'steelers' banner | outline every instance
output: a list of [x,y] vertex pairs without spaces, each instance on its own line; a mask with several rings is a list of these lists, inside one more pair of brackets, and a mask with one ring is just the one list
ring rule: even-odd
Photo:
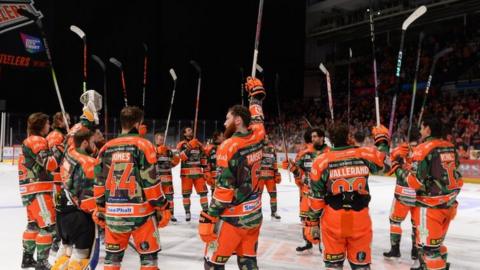
[[41,18],[43,17],[42,13],[36,10],[33,5],[34,1],[32,0],[0,0],[0,34],[23,26],[28,24],[33,23],[33,21],[25,17],[18,14],[17,9],[25,9],[38,16]]

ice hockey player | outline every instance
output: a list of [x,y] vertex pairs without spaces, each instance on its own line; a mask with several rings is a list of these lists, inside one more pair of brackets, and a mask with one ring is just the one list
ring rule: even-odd
[[260,171],[260,176],[259,176],[262,192],[262,194],[265,186],[270,197],[270,202],[271,216],[272,220],[277,220],[278,222],[281,218],[277,213],[277,192],[276,185],[281,182],[281,177],[278,171],[278,167],[276,153],[274,146],[269,139],[268,135],[265,135],[263,153]]
[[[390,222],[390,239],[391,247],[390,251],[383,253],[383,256],[388,259],[396,259],[400,258],[400,245],[402,234],[401,224],[405,219],[408,213],[410,212],[412,228],[412,239],[411,260],[418,260],[418,251],[415,243],[416,235],[416,227],[413,220],[413,212],[416,202],[416,194],[415,190],[409,187],[407,183],[399,181],[396,185],[394,193],[394,198],[393,200],[389,218]],[[417,142],[420,137],[418,129],[414,129],[411,134],[410,148],[402,146],[392,150],[394,152],[398,150],[403,151],[409,150],[409,153],[413,153],[410,150],[417,146]],[[411,155],[409,155],[404,159],[398,159],[399,165],[406,166],[411,166]]]
[[202,211],[200,216],[199,233],[201,239],[207,244],[204,265],[205,269],[223,269],[230,256],[235,252],[239,269],[253,270],[258,269],[256,256],[260,229],[262,221],[261,191],[258,176],[262,158],[263,142],[265,132],[263,121],[262,101],[266,95],[262,83],[258,79],[249,77],[246,83],[246,88],[249,94],[249,109],[240,105],[235,105],[228,110],[225,123],[226,130],[225,135],[226,139],[219,147],[217,153],[217,169],[219,173],[214,194],[207,212]]
[[[329,147],[325,144],[325,133],[319,128],[312,128],[307,130],[304,136],[305,142],[307,142],[307,147],[298,153],[296,157],[295,162],[289,165],[287,161],[282,162],[282,167],[287,170],[290,165],[290,170],[294,175],[296,182],[300,187],[301,192],[300,195],[300,218],[303,224],[304,223],[310,211],[309,195],[310,189],[310,174],[313,163],[316,157],[325,152],[331,151]],[[299,254],[306,253],[311,253],[313,246],[309,240],[305,238],[302,227],[302,235],[305,241],[305,245],[297,247],[296,250]],[[319,240],[319,248],[321,252],[320,238]]]
[[186,221],[191,221],[191,210],[190,212],[191,202],[190,198],[192,193],[192,189],[194,186],[196,191],[200,198],[201,207],[205,212],[208,208],[208,198],[207,196],[208,192],[204,177],[204,167],[206,167],[206,159],[204,150],[202,144],[195,138],[193,138],[193,133],[192,128],[188,127],[183,129],[183,139],[177,146],[181,161],[181,175],[182,189],[183,203],[186,215]]
[[[26,207],[28,220],[27,227],[23,234],[23,255],[21,267],[24,268],[35,267],[36,270],[49,270],[51,266],[48,261],[49,254],[52,243],[52,234],[55,229],[55,212],[53,200],[53,177],[52,173],[57,169],[58,163],[50,149],[47,141],[45,137],[49,133],[50,125],[48,115],[41,113],[33,113],[28,117],[27,124],[27,129],[28,137],[22,142],[22,154],[19,158],[19,175],[20,193],[23,205]],[[34,260],[33,255],[36,249],[37,255],[37,261]]]
[[163,192],[165,196],[169,203],[169,207],[171,214],[171,222],[178,222],[174,215],[174,191],[172,173],[172,168],[176,166],[181,162],[179,156],[170,149],[164,144],[165,140],[164,134],[158,131],[155,135],[155,142],[157,149],[157,172],[159,175],[162,187]]
[[132,236],[136,250],[140,254],[141,270],[148,270],[157,269],[157,261],[160,245],[158,227],[163,227],[167,225],[170,219],[170,212],[168,208],[168,202],[163,194],[156,170],[157,156],[155,147],[149,140],[139,137],[138,130],[139,126],[143,121],[143,112],[137,107],[124,107],[120,114],[120,120],[122,131],[118,137],[107,142],[99,153],[95,170],[94,193],[97,206],[93,214],[94,221],[101,226],[105,226],[105,246],[106,254],[104,264],[104,270],[119,270],[130,238]]
[[422,143],[413,149],[411,166],[400,166],[400,160],[406,158],[408,154],[408,145],[401,145],[391,153],[392,167],[397,176],[397,181],[402,187],[406,184],[416,191],[416,206],[413,211],[413,218],[417,228],[416,244],[419,249],[420,266],[411,269],[448,269],[447,256],[447,248],[443,243],[451,220],[453,220],[456,214],[458,203],[456,199],[463,185],[463,181],[458,171],[459,159],[453,144],[442,139],[442,125],[437,117],[426,117],[422,122],[420,131]]
[[217,178],[217,174],[216,155],[219,145],[225,140],[223,132],[215,131],[212,136],[212,142],[205,147],[205,152],[207,161],[207,165],[204,172],[206,182],[210,187],[212,191],[212,195],[214,193],[215,185]]
[[[53,116],[52,127],[53,129],[46,137],[49,147],[57,160],[58,164],[62,164],[66,144],[67,126],[66,128],[62,112],[58,112]],[[54,198],[56,198],[60,193],[62,185],[62,181],[60,175],[60,166],[52,173],[54,182]],[[51,251],[56,252],[58,251],[60,239],[55,229],[53,232],[53,241]],[[70,118],[67,112],[65,115],[68,124],[70,124]],[[56,199],[54,199],[54,203],[55,203]]]
[[89,264],[91,251],[92,251],[95,237],[95,224],[92,218],[92,213],[96,207],[95,200],[93,196],[94,176],[94,169],[96,161],[91,155],[95,149],[95,137],[93,132],[89,130],[81,130],[74,134],[73,139],[75,148],[70,148],[65,155],[61,167],[61,174],[63,182],[63,188],[56,200],[57,222],[57,227],[58,233],[62,240],[62,246],[57,254],[57,259],[51,270],[61,270],[65,269],[74,270],[83,270]]
[[375,143],[380,151],[374,148],[350,146],[348,143],[349,133],[347,126],[343,124],[336,124],[329,132],[331,141],[334,146],[330,151],[322,154],[316,158],[311,169],[310,200],[311,214],[305,223],[305,237],[314,244],[319,243],[320,233],[319,221],[322,210],[321,225],[322,240],[325,248],[323,258],[327,269],[342,269],[345,258],[349,261],[351,268],[365,270],[370,269],[371,258],[372,226],[368,206],[370,199],[368,181],[369,173],[374,173],[383,168],[385,155],[388,151],[389,138],[387,129],[383,126],[374,127],[372,133],[375,139]]

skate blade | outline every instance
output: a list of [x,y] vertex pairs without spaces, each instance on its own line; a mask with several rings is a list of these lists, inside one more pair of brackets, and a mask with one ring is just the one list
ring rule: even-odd
[[271,220],[276,222],[280,222],[281,220],[281,218],[279,218],[271,217]]
[[302,256],[308,256],[313,254],[313,247],[312,249],[308,249],[303,251],[296,251],[297,255]]
[[401,257],[385,257],[384,255],[384,259],[387,261],[394,263],[400,263],[401,259]]

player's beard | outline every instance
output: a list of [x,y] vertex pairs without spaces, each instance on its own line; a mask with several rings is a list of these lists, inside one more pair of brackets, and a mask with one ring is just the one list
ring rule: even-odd
[[224,134],[225,139],[227,139],[231,137],[234,133],[236,131],[235,124],[233,122],[228,126],[226,128]]

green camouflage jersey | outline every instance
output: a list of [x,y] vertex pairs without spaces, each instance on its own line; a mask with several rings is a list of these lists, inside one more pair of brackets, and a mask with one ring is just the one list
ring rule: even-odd
[[263,152],[261,164],[260,175],[260,179],[263,180],[273,180],[276,174],[278,174],[278,167],[276,153],[275,149],[272,143],[268,143],[264,142]]
[[413,152],[411,169],[398,168],[396,171],[398,185],[407,186],[416,190],[416,206],[435,208],[447,208],[454,204],[462,186],[463,186],[463,181],[458,170],[459,166],[459,159],[455,149],[454,145],[444,140],[428,137],[425,142],[415,147]]
[[83,150],[79,148],[76,149],[72,148],[66,153],[60,169],[60,173],[63,183],[63,187],[60,193],[56,198],[56,211],[59,212],[66,213],[79,210],[90,213],[94,210],[96,206],[93,194],[94,178],[94,171],[96,160],[90,156]]
[[329,147],[324,143],[317,151],[312,144],[308,144],[306,149],[303,150],[298,153],[295,159],[295,166],[292,166],[291,170],[296,180],[297,185],[301,186],[306,184],[307,190],[310,183],[310,172],[314,161],[316,157],[325,152],[331,151]]
[[163,209],[167,206],[167,202],[162,191],[161,186],[156,169],[157,155],[154,145],[149,141],[138,136],[138,134],[122,134],[117,138],[109,141],[101,149],[97,158],[97,164],[95,168],[95,183],[94,190],[97,206],[105,208],[106,225],[111,230],[119,233],[131,231],[140,226],[158,209]]
[[217,170],[218,176],[215,191],[208,210],[208,214],[214,217],[220,217],[220,219],[233,225],[233,226],[246,229],[259,227],[262,221],[261,188],[259,181],[263,148],[263,140],[265,136],[265,131],[263,123],[263,114],[261,101],[251,97],[249,107],[252,119],[247,133],[234,133],[232,137],[224,141],[219,147],[217,153]]
[[387,146],[380,147],[386,152],[381,152],[372,147],[362,147],[349,146],[343,147],[333,148],[328,152],[322,154],[316,158],[311,169],[310,198],[310,205],[312,212],[309,217],[315,221],[319,219],[323,208],[327,205],[336,210],[345,209],[359,211],[367,207],[370,199],[368,180],[370,173],[374,173],[382,169],[384,164],[385,154],[388,150]]
[[190,148],[186,139],[178,143],[177,148],[181,161],[181,176],[190,178],[195,179],[203,177],[203,169],[207,166],[205,151],[204,153],[203,145],[195,148]]
[[20,195],[21,195],[23,205],[28,206],[34,199],[36,194],[46,193],[51,195],[53,191],[53,177],[52,173],[57,169],[58,163],[49,147],[46,138],[40,136],[32,135],[23,141],[22,148],[22,153],[19,158],[18,168],[19,172]]

